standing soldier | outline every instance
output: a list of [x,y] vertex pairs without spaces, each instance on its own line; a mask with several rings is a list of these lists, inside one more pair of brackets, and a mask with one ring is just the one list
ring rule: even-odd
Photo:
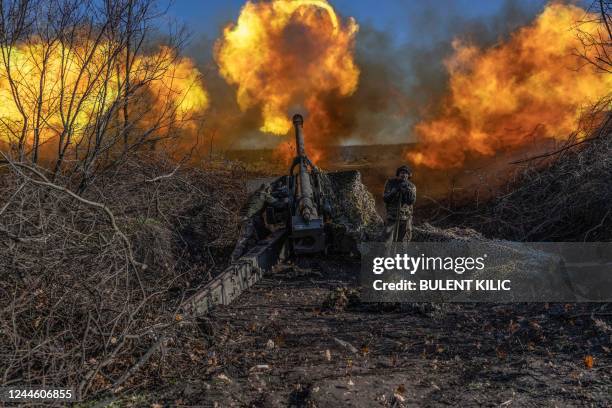
[[410,181],[412,174],[411,170],[406,164],[397,169],[396,173],[396,177],[388,180],[385,185],[383,197],[386,209],[385,238],[385,243],[400,242],[407,242],[411,240],[412,236],[412,225],[413,205],[416,199],[416,186]]

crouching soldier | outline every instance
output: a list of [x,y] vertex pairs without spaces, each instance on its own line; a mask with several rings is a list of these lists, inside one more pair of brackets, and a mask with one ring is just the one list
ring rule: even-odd
[[396,242],[407,242],[411,240],[412,236],[412,225],[413,205],[416,199],[416,186],[410,181],[412,174],[411,169],[405,165],[398,168],[396,172],[396,177],[388,180],[385,185],[383,197],[386,209],[385,237],[385,242],[389,243]]
[[247,202],[240,211],[240,233],[234,250],[231,255],[231,261],[234,262],[244,254],[250,245],[264,238],[270,233],[265,223],[263,214],[268,206],[279,208],[286,206],[287,191],[279,182],[272,185],[268,183],[264,183],[250,196]]

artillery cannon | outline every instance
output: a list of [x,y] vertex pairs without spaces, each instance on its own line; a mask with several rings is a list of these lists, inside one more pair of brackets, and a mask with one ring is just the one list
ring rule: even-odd
[[[261,186],[261,182],[281,204],[277,202],[265,208],[265,222],[273,231],[245,253],[183,304],[184,311],[193,314],[207,313],[215,304],[228,304],[242,292],[254,284],[281,259],[289,253],[297,255],[327,252],[328,248],[332,251],[346,252],[339,247],[356,248],[356,243],[367,225],[371,226],[382,225],[382,221],[376,212],[373,198],[362,183],[359,172],[354,170],[328,173],[323,173],[311,162],[306,153],[303,129],[304,118],[296,113],[293,117],[296,145],[296,155],[292,162],[287,175],[272,179],[253,181],[253,185]],[[358,202],[362,203],[349,212],[346,208]],[[356,197],[361,193],[361,201]],[[331,211],[333,202],[335,211]],[[354,234],[348,233],[350,228]]]
[[329,217],[331,209],[324,196],[321,185],[322,175],[318,168],[312,164],[305,152],[303,129],[303,117],[297,113],[293,118],[296,142],[296,155],[290,168],[287,183],[289,194],[289,208],[290,216],[288,228],[290,232],[289,236],[291,240],[293,252],[299,254],[319,253],[325,250],[326,243],[325,234],[325,218]]

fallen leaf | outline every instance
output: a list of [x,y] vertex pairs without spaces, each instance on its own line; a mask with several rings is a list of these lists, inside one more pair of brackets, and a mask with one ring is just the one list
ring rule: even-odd
[[528,324],[535,330],[541,330],[541,325],[539,323],[535,321],[532,321]]
[[178,322],[182,321],[183,319],[182,315],[178,314],[176,314],[175,317],[175,321]]
[[279,334],[281,335],[276,336],[273,341],[274,341],[276,346],[281,347],[285,344],[285,339],[283,334]]
[[405,386],[404,384],[400,384],[396,389],[395,392],[397,394],[404,395],[406,391]]
[[514,321],[515,320],[510,320],[509,327],[508,325],[508,330],[510,334],[514,334],[520,327],[519,323]]
[[502,360],[506,359],[506,358],[508,355],[508,353],[503,350],[499,348],[497,348],[496,351],[497,357]]
[[216,379],[227,382],[232,382],[230,378],[225,375],[226,374],[220,373],[216,378]]
[[588,355],[584,357],[584,363],[586,368],[588,369],[592,369],[594,365],[594,360],[593,356],[589,355]]

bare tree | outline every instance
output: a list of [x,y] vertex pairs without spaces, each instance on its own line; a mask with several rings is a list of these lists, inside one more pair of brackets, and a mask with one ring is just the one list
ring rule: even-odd
[[[225,176],[194,186],[187,179],[205,180],[206,174],[191,174],[166,157],[147,160],[140,152],[145,147],[184,135],[185,126],[200,118],[198,109],[186,110],[182,104],[189,88],[199,86],[193,72],[185,77],[180,51],[185,36],[181,30],[163,36],[156,34],[157,21],[163,14],[152,0],[0,0],[0,385],[24,384],[76,386],[81,397],[125,385],[156,353],[179,322],[175,317],[182,295],[169,301],[167,289],[175,285],[186,286],[190,266],[178,265],[186,245],[174,247],[184,227],[184,209],[197,206],[202,198],[229,195],[202,193],[232,179]],[[226,226],[234,212],[208,204],[218,212],[227,211]]]
[[[578,55],[585,59],[587,62],[606,74],[612,74],[612,0],[595,0],[588,9],[590,18],[583,21],[578,25],[579,38],[582,45],[582,49],[578,50]],[[589,27],[596,26],[595,30],[585,27],[588,25]]]
[[93,0],[16,0],[0,4],[0,40],[1,58],[0,71],[9,86],[8,106],[0,107],[0,143],[6,144],[12,158],[19,161],[28,160],[37,165],[43,156],[52,171],[51,180],[55,180],[59,174],[68,174],[78,193],[83,192],[98,172],[111,168],[142,147],[166,138],[177,137],[185,122],[199,119],[193,115],[186,117],[180,109],[182,95],[176,92],[175,71],[184,34],[180,31],[166,35],[161,46],[153,41],[154,21],[162,15],[152,0],[108,0],[101,2]]

